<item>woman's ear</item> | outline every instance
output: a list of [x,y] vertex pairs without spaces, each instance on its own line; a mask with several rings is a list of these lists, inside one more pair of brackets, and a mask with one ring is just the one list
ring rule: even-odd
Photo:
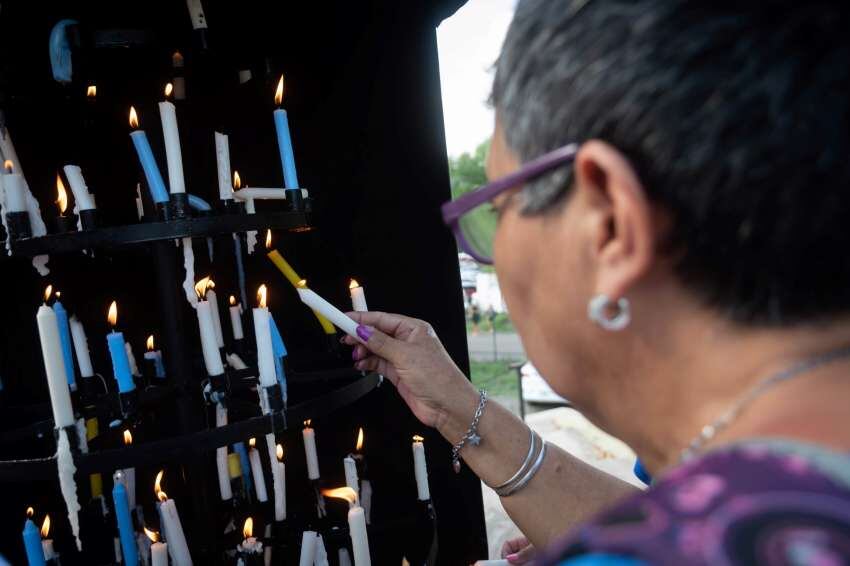
[[604,294],[614,300],[627,295],[636,282],[648,272],[655,258],[656,236],[653,224],[652,207],[632,165],[622,153],[608,143],[592,139],[582,145],[576,157],[574,166],[576,199],[581,205],[582,231],[587,251],[595,272],[595,293]]

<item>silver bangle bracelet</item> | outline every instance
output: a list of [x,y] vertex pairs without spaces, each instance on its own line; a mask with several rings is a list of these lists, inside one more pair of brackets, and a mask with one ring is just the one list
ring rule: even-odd
[[504,482],[492,488],[497,491],[507,487],[519,479],[531,463],[534,456],[537,451],[537,436],[535,432],[529,428],[530,438],[530,446],[527,454],[523,462],[514,475]]
[[506,497],[515,493],[525,487],[536,474],[542,466],[545,456],[547,444],[544,441],[536,459],[534,463],[520,480],[515,484],[497,492],[500,497]]

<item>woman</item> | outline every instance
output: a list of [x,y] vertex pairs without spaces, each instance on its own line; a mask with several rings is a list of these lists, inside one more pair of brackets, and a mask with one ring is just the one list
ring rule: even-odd
[[390,313],[351,313],[360,323],[355,367],[384,373],[423,424],[436,427],[470,468],[501,495],[505,509],[536,549],[545,549],[542,564],[747,563],[838,564],[850,557],[850,427],[846,427],[850,385],[850,234],[844,217],[850,208],[850,48],[846,7],[794,2],[695,3],[682,0],[608,1],[522,0],[498,61],[493,92],[497,118],[488,165],[489,185],[443,208],[464,249],[481,261],[493,259],[512,318],[530,358],[552,386],[599,426],[631,445],[655,482],[642,493],[541,441],[515,416],[473,388],[447,355],[428,323]]

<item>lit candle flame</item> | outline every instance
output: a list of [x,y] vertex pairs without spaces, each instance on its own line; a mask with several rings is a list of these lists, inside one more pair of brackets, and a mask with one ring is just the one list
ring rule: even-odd
[[165,85],[164,92],[166,99],[170,97],[172,95],[173,89],[173,84],[170,82]]
[[160,502],[166,502],[168,498],[166,492],[165,492],[161,490],[157,492],[157,496]]
[[30,506],[30,507],[27,508],[26,513],[27,518],[32,518],[34,514],[34,508]]
[[265,284],[261,284],[257,292],[258,303],[260,308],[266,308],[267,304],[267,288]]
[[96,85],[91,84],[93,85],[88,85],[86,93],[87,98],[95,98],[97,94],[97,89]]
[[117,308],[117,301],[113,300],[108,310],[108,321],[110,325],[114,328],[117,323],[117,317],[118,313]]
[[322,494],[328,497],[342,499],[346,500],[352,506],[357,503],[357,493],[350,487],[346,486],[333,489],[322,490]]
[[281,444],[277,444],[276,447],[276,456],[278,461],[282,462],[284,453],[283,448]]
[[216,288],[215,287],[215,284],[211,277],[208,277],[207,287],[207,290]]
[[308,419],[303,422],[305,428],[309,428],[311,425],[312,419]]
[[276,89],[274,98],[276,106],[280,106],[282,104],[284,87],[284,77],[285,76],[281,75],[278,83]]
[[129,123],[130,127],[135,129],[139,127],[139,121],[137,113],[134,107],[131,105],[129,113]]
[[61,291],[56,290],[54,294],[57,299],[59,299],[61,296]]
[[209,276],[207,276],[197,282],[194,287],[195,291],[197,295],[200,299],[204,299],[204,297],[208,288],[208,284],[210,279]]
[[266,249],[271,249],[272,238],[272,234],[270,229],[267,229],[267,231],[265,241],[265,245]]
[[123,438],[125,446],[126,445],[128,445],[132,444],[133,440],[131,432],[129,429],[125,429],[123,433]]
[[4,167],[7,173],[9,174],[13,173],[14,167],[14,163],[10,160],[6,159],[4,163]]
[[425,439],[424,438],[418,435],[414,435],[412,439],[416,442],[421,442]]
[[250,438],[248,443],[250,448],[255,448],[256,443],[256,439],[252,437],[253,438]]
[[305,279],[303,279],[299,281],[296,286],[300,288],[307,288],[307,280]]
[[145,535],[149,538],[152,543],[155,543],[159,541],[160,537],[158,532],[156,531],[149,530],[148,528],[144,527],[143,528]]
[[360,427],[358,433],[355,449],[358,452],[362,450],[364,442],[364,432],[362,427]]
[[152,333],[147,339],[146,343],[146,347],[148,351],[154,351],[154,336]]
[[239,190],[241,187],[241,179],[239,174],[238,171],[234,170],[233,179],[233,186],[234,190]]
[[48,515],[46,515],[43,523],[41,529],[41,534],[42,538],[47,538],[47,537],[49,533],[51,522],[50,518],[48,513]]
[[159,495],[162,492],[161,488],[161,484],[163,477],[164,473],[164,469],[159,471],[155,478],[154,488],[155,494]]
[[231,295],[229,297],[229,303],[231,306],[235,306],[237,304],[235,296]]
[[44,293],[44,302],[47,302],[52,294],[53,288],[52,284],[46,287]]
[[53,202],[55,202],[58,206],[61,215],[65,214],[68,204],[68,198],[66,189],[58,172],[56,178],[57,196],[57,200]]
[[245,521],[243,528],[243,535],[245,539],[252,537],[253,531],[253,519],[249,516]]
[[354,289],[360,287],[360,285],[356,280],[352,278],[350,282],[349,288],[352,289]]

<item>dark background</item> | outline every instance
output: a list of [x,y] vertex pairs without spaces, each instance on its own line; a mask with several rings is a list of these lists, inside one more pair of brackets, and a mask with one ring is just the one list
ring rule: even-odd
[[[134,103],[166,177],[157,102],[170,75],[171,54],[178,48],[186,58],[187,98],[178,108],[187,190],[214,203],[218,201],[213,133],[217,128],[230,134],[231,164],[250,186],[282,186],[282,177],[271,115],[274,85],[281,71],[287,76],[284,107],[288,110],[299,179],[314,198],[313,232],[302,234],[275,234],[276,245],[317,292],[338,305],[348,305],[348,279],[354,275],[364,286],[370,307],[430,320],[457,364],[468,371],[464,323],[455,246],[439,215],[439,205],[450,198],[434,27],[460,5],[463,0],[388,2],[242,2],[205,4],[208,49],[201,50],[183,2],[4,2],[0,18],[0,103],[30,186],[39,201],[46,221],[55,215],[55,174],[66,163],[80,164],[105,224],[135,223],[135,183],[142,179],[128,134],[127,110]],[[0,399],[0,430],[10,431],[45,417],[47,392],[34,317],[44,286],[50,282],[63,291],[63,303],[85,323],[95,368],[114,386],[105,343],[107,305],[114,298],[119,302],[119,324],[140,360],[147,334],[158,334],[165,313],[159,313],[149,251],[143,247],[119,253],[97,252],[94,258],[77,254],[51,258],[49,277],[40,279],[24,257],[0,262],[0,372],[4,387]],[[411,434],[425,435],[432,493],[438,517],[440,564],[466,564],[487,555],[479,481],[466,470],[458,477],[450,469],[450,446],[435,432],[417,423],[388,383],[354,406],[315,422],[324,482],[329,486],[343,484],[341,459],[352,447],[357,426],[366,426],[366,453],[375,492],[373,520],[391,523],[417,512],[410,445]],[[4,484],[0,501],[0,551],[15,564],[23,561],[20,534],[27,504],[36,506],[38,523],[48,511],[53,521],[52,535],[65,563],[94,563],[93,557],[76,558],[57,481]],[[247,262],[249,299],[261,281],[270,284],[270,304],[295,364],[307,365],[322,334],[295,293],[264,257],[261,246]],[[192,547],[213,519],[195,520],[191,514],[203,506],[185,486],[199,481],[212,501],[219,498],[212,456],[197,466],[205,477],[187,477],[187,468],[167,467],[167,492],[177,500]],[[47,50],[50,28],[61,18],[78,19],[81,43],[74,60],[74,83],[62,86],[52,80]],[[288,495],[291,515],[310,501],[298,426],[293,427],[286,449]],[[405,528],[372,542],[374,563],[393,563],[425,534]],[[229,335],[225,297],[235,293],[233,274],[207,259],[203,241],[195,240],[197,278],[211,272],[218,281],[225,335]],[[107,49],[93,46],[98,33],[110,29],[144,30],[145,45]],[[52,440],[36,439],[2,447],[3,459],[50,455]],[[153,502],[150,478],[166,461],[137,469],[139,502]],[[197,378],[203,376],[194,315],[184,300],[187,343],[193,345]],[[175,421],[174,407],[164,406],[152,429],[168,431]],[[83,94],[88,83],[98,85],[97,103],[88,104]],[[237,69],[252,68],[254,80],[239,86]],[[112,532],[83,535],[111,543]],[[344,522],[344,512],[332,505],[332,515]],[[258,203],[260,210],[278,205]]]

